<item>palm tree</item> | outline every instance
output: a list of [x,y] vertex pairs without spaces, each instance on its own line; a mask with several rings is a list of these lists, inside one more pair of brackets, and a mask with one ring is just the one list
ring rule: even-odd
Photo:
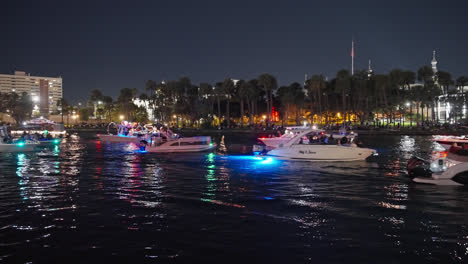
[[214,93],[216,97],[217,103],[218,122],[218,129],[221,125],[221,114],[220,97],[224,95],[222,87],[223,83],[221,82],[217,82],[214,88]]
[[281,104],[281,110],[283,118],[282,119],[282,125],[284,126],[285,119],[288,124],[289,118],[290,107],[294,102],[294,96],[291,92],[290,90],[290,86],[282,86],[278,88],[277,93],[278,99],[280,100]]
[[238,101],[239,99],[240,107],[240,123],[241,129],[244,125],[244,101],[247,96],[249,88],[250,88],[248,83],[243,80],[239,80],[236,84],[236,94]]
[[254,122],[254,115],[256,115],[257,104],[258,98],[259,98],[261,93],[261,89],[258,85],[258,81],[255,79],[253,79],[249,81],[248,80],[247,85],[246,96],[249,114],[249,122],[251,126]]
[[226,108],[226,112],[227,124],[228,128],[230,128],[230,104],[232,97],[235,93],[235,88],[236,88],[232,79],[228,78],[224,80],[222,84],[222,89],[226,98],[227,98]]
[[342,100],[342,110],[344,121],[346,121],[347,111],[347,106],[346,102],[347,102],[346,98],[348,94],[348,92],[350,88],[350,75],[348,71],[346,70],[340,70],[337,74],[335,87],[337,92],[341,94]]
[[200,91],[199,91],[201,98],[202,96],[202,101],[210,103],[209,104],[209,112],[211,116],[211,118],[213,118],[214,112],[213,113],[214,104],[214,100],[216,96],[214,91],[214,87],[211,84],[207,83],[200,83]]
[[107,113],[108,121],[111,122],[111,115],[113,107],[113,98],[109,96],[104,96],[102,99],[102,100],[104,104],[104,108]]
[[326,87],[326,84],[325,79],[323,75],[313,75],[311,79],[307,80],[306,79],[305,87],[307,91],[308,96],[312,103],[311,108],[311,115],[313,116],[314,109],[314,105],[316,105],[316,110],[319,114],[320,118],[320,123],[322,119],[322,97],[323,91]]
[[69,105],[65,98],[60,98],[57,102],[57,106],[61,108],[61,119],[62,125],[64,122],[64,114],[67,113],[68,115],[68,107]]
[[275,77],[269,74],[265,73],[266,74],[261,74],[258,78],[258,85],[262,87],[264,90],[266,94],[267,112],[267,126],[270,126],[270,117],[272,112],[273,106],[273,93],[277,88],[277,81]]

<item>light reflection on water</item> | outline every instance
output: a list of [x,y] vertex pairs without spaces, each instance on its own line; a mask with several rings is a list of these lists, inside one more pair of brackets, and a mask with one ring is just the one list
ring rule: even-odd
[[380,155],[366,162],[324,163],[287,161],[231,153],[227,155],[205,154],[166,154],[138,153],[134,144],[112,144],[75,137],[66,140],[58,147],[47,148],[35,153],[0,154],[1,183],[0,200],[0,250],[8,253],[0,256],[6,262],[23,262],[54,259],[58,261],[69,260],[67,255],[77,256],[76,262],[92,262],[97,256],[111,260],[144,262],[148,259],[208,262],[219,260],[226,262],[238,262],[239,258],[255,257],[276,262],[302,262],[312,259],[319,259],[323,262],[394,262],[404,259],[409,261],[462,262],[468,258],[468,239],[467,214],[468,195],[465,189],[418,185],[412,184],[404,175],[406,161],[413,155],[428,156],[434,144],[424,137],[363,137],[368,146],[379,150]]

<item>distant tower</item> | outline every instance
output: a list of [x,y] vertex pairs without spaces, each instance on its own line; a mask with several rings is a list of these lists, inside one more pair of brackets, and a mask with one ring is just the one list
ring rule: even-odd
[[352,40],[351,58],[351,75],[354,75],[354,40]]
[[373,73],[373,71],[371,67],[371,60],[369,59],[368,69],[367,74],[368,72],[368,78],[372,78],[371,77]]
[[431,62],[432,68],[434,74],[437,73],[437,61],[435,55],[436,57],[436,52],[434,49],[433,54],[433,58]]

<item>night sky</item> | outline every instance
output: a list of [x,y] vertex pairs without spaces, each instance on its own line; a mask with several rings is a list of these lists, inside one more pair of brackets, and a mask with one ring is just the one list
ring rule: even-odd
[[467,25],[468,1],[398,1],[348,1],[236,1],[56,1],[3,1],[1,10],[0,73],[12,73],[15,69],[41,76],[63,76],[64,96],[71,101],[85,100],[92,89],[101,89],[105,94],[117,96],[121,88],[135,87],[142,91],[146,80],[151,79],[158,81],[176,79],[182,76],[189,76],[194,83],[221,81],[228,77],[236,79],[250,79],[266,72],[276,76],[280,84],[288,84],[295,81],[302,82],[305,74],[324,74],[331,79],[340,68],[350,69],[351,38],[355,39],[356,69],[367,68],[368,59],[372,60],[374,71],[384,73],[396,67],[416,71],[419,67],[430,63],[433,48],[437,50],[438,68],[452,73],[455,78],[461,75],[468,75],[468,29]]

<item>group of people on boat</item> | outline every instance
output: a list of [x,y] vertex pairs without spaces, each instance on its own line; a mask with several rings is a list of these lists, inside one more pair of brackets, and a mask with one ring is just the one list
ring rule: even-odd
[[320,134],[312,134],[307,136],[300,139],[299,144],[321,144],[332,145],[353,146],[358,146],[362,145],[361,141],[343,136],[342,137],[338,139],[333,136],[333,134],[329,136],[323,133],[318,133]]

